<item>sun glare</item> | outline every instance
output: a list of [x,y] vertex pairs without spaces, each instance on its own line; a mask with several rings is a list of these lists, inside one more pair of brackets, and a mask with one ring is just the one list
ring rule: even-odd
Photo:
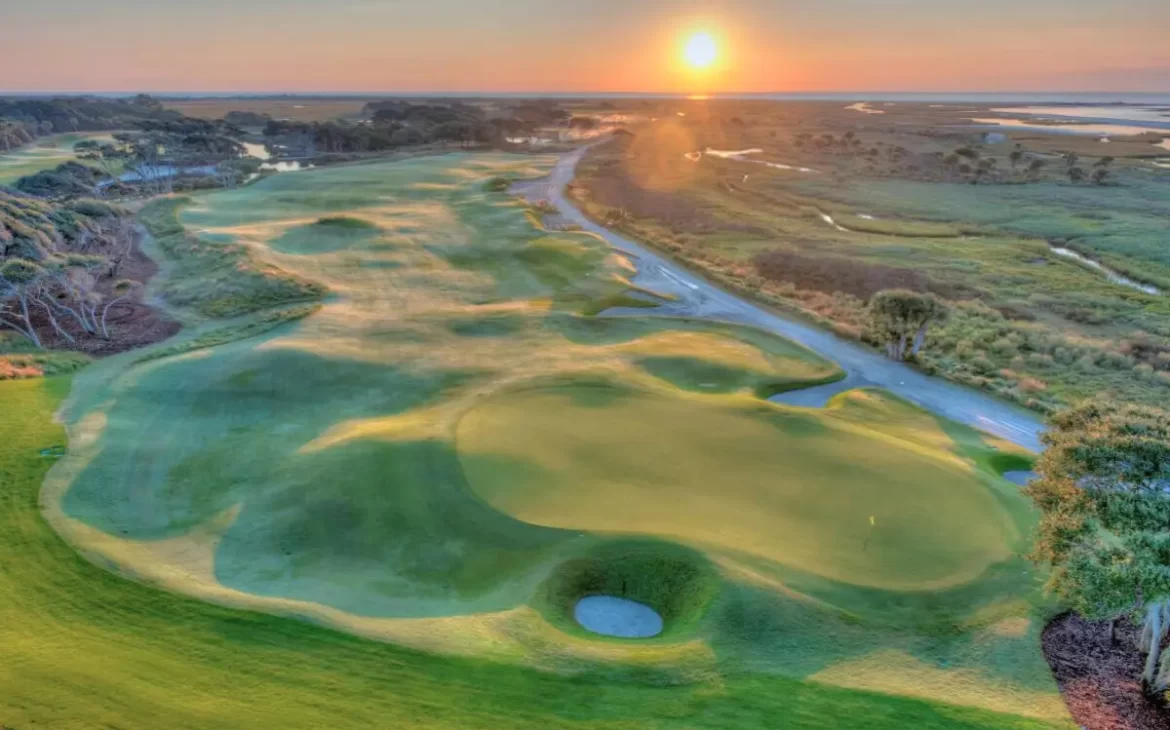
[[704,69],[710,67],[718,58],[718,47],[714,38],[709,32],[701,31],[693,34],[687,39],[684,50],[684,58],[688,66],[697,69]]

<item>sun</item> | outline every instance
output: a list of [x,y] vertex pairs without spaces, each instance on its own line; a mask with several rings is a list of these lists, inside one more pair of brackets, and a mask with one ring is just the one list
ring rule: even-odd
[[700,31],[689,36],[686,41],[683,56],[687,65],[695,69],[706,69],[713,65],[718,57],[718,45],[710,32]]

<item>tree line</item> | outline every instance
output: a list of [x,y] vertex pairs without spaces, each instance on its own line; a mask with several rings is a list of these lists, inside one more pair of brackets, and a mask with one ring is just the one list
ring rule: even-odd
[[271,119],[266,120],[263,132],[273,143],[301,151],[303,155],[376,152],[409,146],[436,143],[456,143],[465,146],[503,146],[511,139],[533,135],[542,127],[571,125],[572,114],[550,101],[524,101],[490,114],[483,107],[455,100],[445,102],[384,100],[367,103],[363,109],[364,118],[356,121],[309,122]]
[[156,99],[144,94],[128,99],[101,98],[88,96],[41,98],[0,98],[0,151],[17,148],[45,135],[79,132],[133,129],[148,121],[176,121],[184,119],[181,113],[164,109]]

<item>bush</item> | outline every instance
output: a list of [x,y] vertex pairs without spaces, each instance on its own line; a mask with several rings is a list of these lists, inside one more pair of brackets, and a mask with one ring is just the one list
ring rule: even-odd
[[513,183],[512,179],[505,177],[493,177],[484,184],[484,189],[490,192],[504,192],[508,191]]

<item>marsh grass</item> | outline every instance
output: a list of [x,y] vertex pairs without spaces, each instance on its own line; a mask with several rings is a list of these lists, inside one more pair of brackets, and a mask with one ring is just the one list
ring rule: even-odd
[[[867,337],[866,301],[877,289],[897,286],[932,292],[956,302],[954,317],[932,331],[918,365],[926,371],[976,387],[1044,413],[1102,392],[1121,399],[1158,404],[1170,396],[1170,296],[1146,294],[1109,281],[1101,273],[1054,255],[1048,241],[1070,247],[1132,278],[1170,289],[1170,259],[1160,241],[1170,202],[1165,185],[1139,172],[1125,172],[1122,184],[1112,187],[1042,183],[1026,185],[973,185],[825,175],[796,176],[731,161],[704,159],[703,165],[668,157],[656,183],[672,180],[666,191],[644,192],[638,183],[639,147],[613,144],[593,149],[578,169],[578,201],[589,215],[666,252],[724,286],[858,340]],[[834,229],[817,212],[827,210],[846,231]]]

